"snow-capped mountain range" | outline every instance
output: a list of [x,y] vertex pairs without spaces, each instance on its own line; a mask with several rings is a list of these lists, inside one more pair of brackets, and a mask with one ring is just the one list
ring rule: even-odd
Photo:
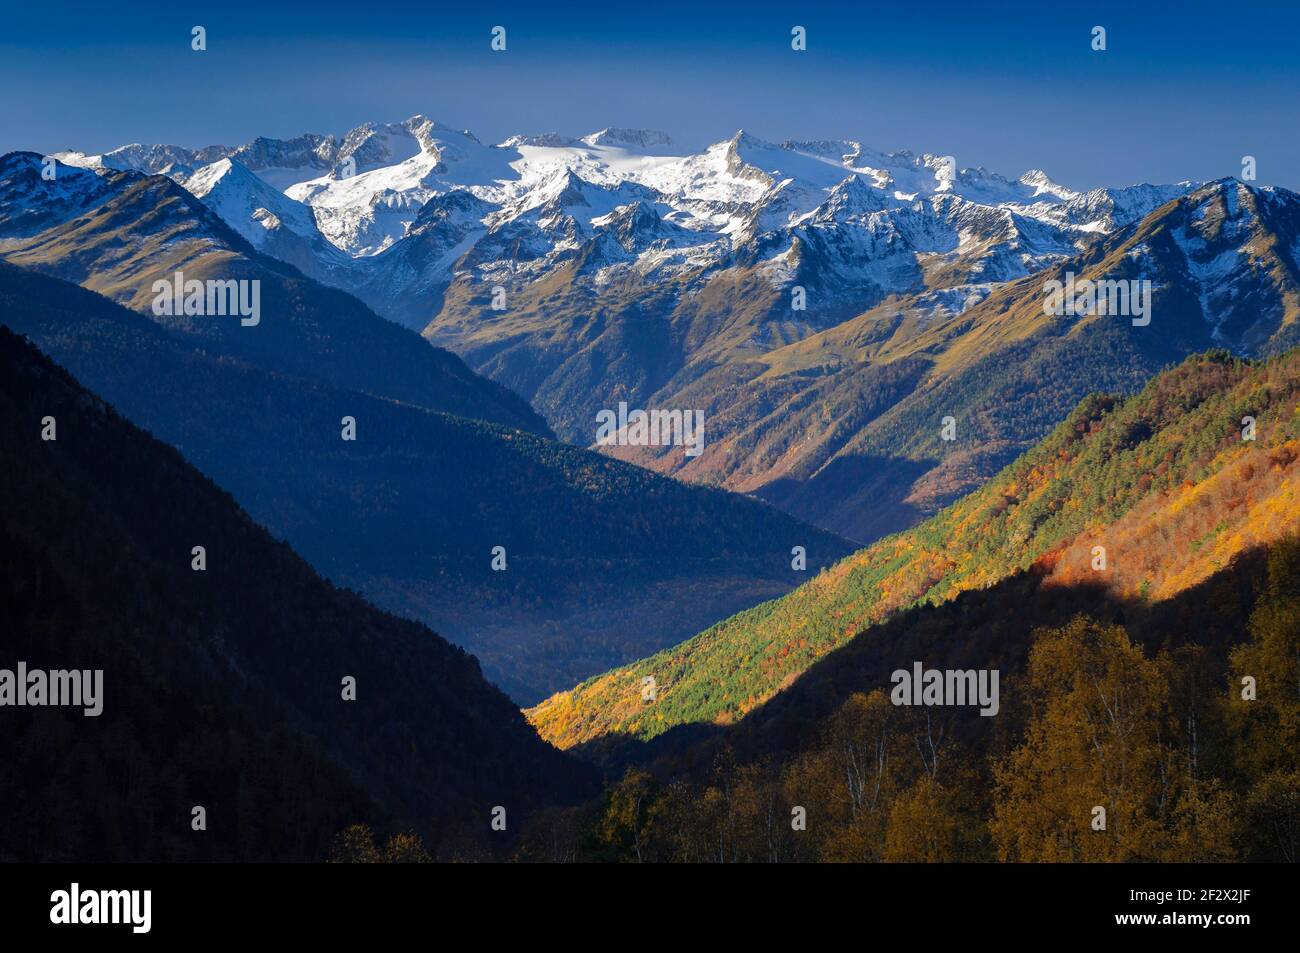
[[[584,137],[516,136],[494,146],[419,116],[399,124],[361,126],[340,139],[316,135],[197,150],[135,144],[98,156],[67,152],[57,183],[39,185],[41,156],[26,152],[0,178],[0,252],[15,263],[92,273],[95,287],[139,307],[138,231],[168,269],[198,229],[226,249],[241,236],[255,249],[354,295],[395,323],[416,329],[531,405],[563,440],[592,447],[599,412],[619,405],[699,409],[709,421],[705,452],[686,458],[679,446],[600,449],[667,474],[759,496],[801,518],[862,542],[906,526],[987,478],[1061,419],[1088,392],[1131,393],[1161,367],[1212,346],[1260,357],[1300,343],[1300,195],[1232,180],[1075,191],[1034,170],[1012,179],[929,154],[875,152],[855,141],[766,143],[742,132],[700,151],[678,148],[665,133],[611,128]],[[1045,283],[1073,275],[1148,284],[1150,328],[1095,315],[1048,319]],[[965,444],[940,444],[936,420],[962,420]],[[160,230],[160,208],[178,219]]]
[[[610,128],[576,139],[558,135],[514,136],[495,146],[419,115],[401,123],[361,125],[341,138],[307,134],[288,140],[259,138],[237,148],[128,145],[99,156],[69,151],[56,156],[67,164],[166,174],[198,197],[257,248],[287,260],[320,279],[354,291],[392,319],[421,329],[437,314],[446,288],[457,280],[506,287],[532,282],[571,261],[595,288],[630,274],[640,281],[672,278],[675,293],[688,294],[721,268],[755,268],[776,287],[801,283],[817,289],[816,301],[840,315],[863,310],[894,294],[943,291],[930,299],[938,310],[958,311],[987,295],[990,288],[1064,258],[1195,187],[1192,183],[1075,192],[1034,169],[1014,180],[926,153],[881,153],[853,140],[769,143],[740,132],[697,153],[679,149],[664,132]],[[809,331],[825,325],[811,318]]]

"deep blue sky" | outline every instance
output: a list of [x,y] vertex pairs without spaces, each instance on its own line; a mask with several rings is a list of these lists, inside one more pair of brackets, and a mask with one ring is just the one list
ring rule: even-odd
[[[106,149],[135,140],[194,146],[313,131],[339,133],[365,120],[397,120],[419,111],[495,142],[513,133],[555,131],[578,135],[609,125],[659,128],[692,145],[722,139],[742,127],[763,138],[857,138],[876,148],[936,152],[1012,175],[1038,166],[1074,187],[1239,175],[1242,154],[1257,157],[1259,182],[1300,187],[1300,5],[1276,3],[1151,3],[1060,3],[948,3],[931,0],[853,4],[668,2],[579,4],[394,3],[114,3],[8,3],[0,20],[0,150]],[[490,52],[488,31],[497,23],[508,28],[508,52]],[[190,28],[199,23],[208,30],[208,52],[190,51]],[[808,52],[790,51],[790,27],[808,28]],[[1090,50],[1092,26],[1108,28],[1108,51]]]

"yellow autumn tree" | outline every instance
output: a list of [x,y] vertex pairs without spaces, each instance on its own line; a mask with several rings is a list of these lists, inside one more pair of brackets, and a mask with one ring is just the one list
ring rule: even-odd
[[420,837],[412,832],[403,832],[390,836],[383,848],[382,858],[385,863],[431,863],[433,859],[426,849]]
[[374,832],[368,825],[358,824],[349,827],[336,836],[332,848],[330,859],[332,863],[378,863],[384,860],[376,844]]
[[898,729],[896,710],[882,690],[867,694],[855,693],[841,707],[828,726],[825,741],[817,756],[813,775],[827,780],[827,786],[821,859],[832,861],[878,861],[882,856],[888,805],[901,785],[900,777],[904,763],[903,750],[906,743]]
[[609,793],[607,802],[599,827],[599,838],[618,855],[639,863],[648,860],[647,853],[651,822],[650,808],[653,802],[653,778],[643,770],[631,768]]
[[991,830],[1003,861],[1121,861],[1157,859],[1163,849],[1160,806],[1166,795],[1166,755],[1160,742],[1167,688],[1157,664],[1147,659],[1122,628],[1078,618],[1062,629],[1039,632],[1032,648],[1025,683],[1031,715],[1024,742],[995,768],[995,804]]
[[1294,862],[1300,859],[1300,541],[1290,540],[1275,545],[1269,552],[1267,582],[1250,622],[1251,639],[1232,652],[1232,677],[1228,690],[1227,713],[1235,741],[1234,763],[1246,787],[1245,810],[1251,836],[1250,853],[1254,859]]
[[951,811],[948,794],[927,774],[893,800],[885,830],[883,860],[887,862],[951,862],[960,860],[961,820]]

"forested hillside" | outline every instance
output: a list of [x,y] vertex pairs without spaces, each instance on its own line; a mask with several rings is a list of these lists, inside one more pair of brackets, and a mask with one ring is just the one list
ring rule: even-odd
[[[678,640],[734,612],[787,591],[809,573],[791,570],[791,549],[804,546],[810,573],[848,553],[850,546],[765,504],[716,489],[688,486],[637,467],[520,431],[266,370],[170,330],[69,283],[0,263],[0,323],[18,329],[137,424],[180,449],[191,462],[227,490],[260,522],[335,582],[354,588],[385,608],[420,619],[480,656],[491,679],[524,704]],[[344,416],[355,420],[356,440],[342,440]],[[504,571],[493,570],[494,547],[504,548]]]
[[[583,808],[555,813],[521,851],[526,858],[640,861],[1133,862],[1300,861],[1300,541],[1294,537],[1240,554],[1230,565],[1164,603],[1118,599],[1098,585],[1051,585],[1035,570],[940,605],[915,608],[868,630],[820,662],[791,688],[732,727],[668,734],[638,754],[646,763],[618,771],[603,798]],[[890,672],[919,660],[931,667],[1000,669],[1000,711],[988,718],[967,707],[900,707],[891,700]]]
[[[325,582],[284,543],[276,541],[176,452],[134,427],[19,337],[0,327],[0,581],[6,613],[0,641],[3,668],[103,670],[102,714],[87,718],[79,707],[7,707],[0,743],[0,860],[317,860],[327,858],[337,832],[354,822],[411,828],[438,857],[478,853],[505,846],[491,839],[491,809],[502,804],[519,820],[538,807],[592,793],[592,776],[538,739],[508,698],[485,681],[475,659],[415,622],[400,620]],[[195,806],[206,811],[206,830],[193,828]],[[354,679],[355,700],[345,699],[347,678]],[[196,571],[196,547],[203,547],[203,568]]]
[[[677,725],[738,719],[799,678],[812,664],[871,625],[913,605],[945,603],[961,592],[989,587],[1033,567],[1059,585],[1086,581],[1120,597],[1167,599],[1225,567],[1236,554],[1284,535],[1300,513],[1300,489],[1294,464],[1300,455],[1300,350],[1257,363],[1242,361],[1220,351],[1198,356],[1159,376],[1132,399],[1090,396],[1047,438],[975,492],[910,531],[886,538],[844,560],[786,597],[755,607],[655,656],[590,680],[543,703],[528,713],[544,736],[565,747],[599,739],[652,738]],[[657,701],[644,705],[639,687],[645,677],[656,679]],[[1105,547],[1105,569],[1093,570],[1095,546]],[[1244,423],[1245,417],[1254,417],[1253,439]]]

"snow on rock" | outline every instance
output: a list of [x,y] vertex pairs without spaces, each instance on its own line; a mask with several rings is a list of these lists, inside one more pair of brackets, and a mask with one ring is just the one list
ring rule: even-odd
[[130,145],[99,156],[65,152],[68,164],[169,174],[260,248],[271,234],[295,233],[347,265],[351,280],[384,301],[400,299],[406,281],[427,289],[451,281],[457,269],[530,280],[576,255],[605,281],[610,269],[635,268],[642,274],[702,274],[736,265],[761,265],[772,282],[823,281],[829,293],[864,304],[882,294],[922,291],[922,275],[940,275],[946,310],[962,308],[970,288],[1011,280],[1065,257],[1195,188],[1193,182],[1074,192],[1035,168],[1014,179],[930,153],[876,152],[855,139],[768,142],[743,131],[698,151],[683,150],[663,131],[610,127],[577,139],[557,133],[513,136],[496,145],[485,145],[472,134],[418,115],[398,123],[364,123],[341,137],[307,134],[288,140],[260,138],[237,148]]

